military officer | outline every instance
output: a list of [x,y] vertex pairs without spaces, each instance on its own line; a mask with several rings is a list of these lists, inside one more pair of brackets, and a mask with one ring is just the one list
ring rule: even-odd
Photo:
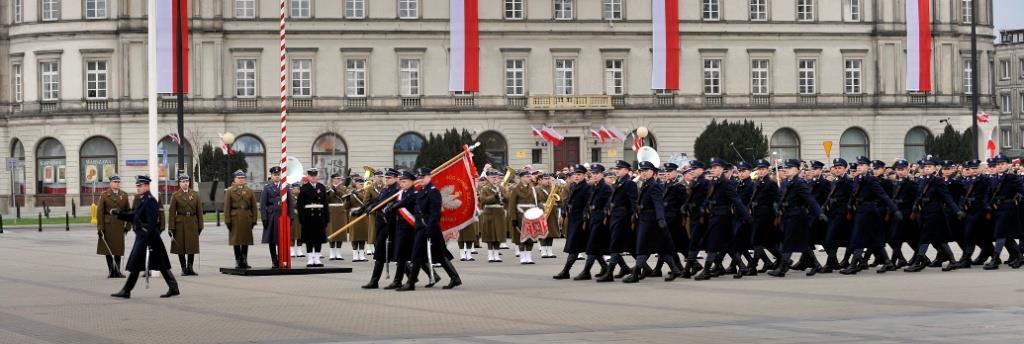
[[252,232],[258,217],[257,201],[254,192],[246,185],[246,173],[238,169],[234,174],[234,184],[226,190],[226,195],[224,204],[225,222],[229,232],[229,245],[233,246],[237,268],[246,269],[250,268],[247,261],[248,246],[253,245],[253,236]]
[[688,186],[689,180],[679,180],[679,166],[674,163],[664,163],[658,175],[663,186],[663,199],[665,211],[665,217],[668,224],[668,228],[674,247],[671,255],[660,255],[653,272],[650,276],[655,277],[661,275],[661,266],[665,263],[665,259],[673,259],[679,267],[683,265],[678,254],[686,255],[689,245],[689,240],[686,221],[682,214],[689,195]]
[[837,158],[833,160],[830,175],[832,179],[826,199],[822,207],[828,219],[824,241],[824,245],[827,256],[826,262],[819,272],[824,273],[830,273],[841,267],[837,256],[839,247],[844,247],[849,243],[850,235],[850,220],[848,216],[848,207],[851,195],[853,184],[847,173],[849,165],[845,159]]
[[397,268],[394,284],[398,285],[394,288],[388,287],[384,289],[398,289],[407,288],[402,283],[403,274],[412,279],[414,274],[418,274],[419,266],[411,263],[416,230],[415,210],[417,197],[414,182],[416,178],[414,174],[406,169],[398,174],[399,189],[397,198],[386,207],[386,214],[393,214],[389,221],[394,222],[394,245],[388,247],[391,261],[396,262]]
[[541,193],[534,184],[534,177],[530,171],[521,171],[518,173],[519,181],[515,186],[510,187],[509,193],[508,202],[515,205],[515,211],[513,223],[515,229],[514,231],[519,251],[520,264],[534,264],[532,257],[532,251],[534,243],[532,239],[521,239],[522,222],[524,213],[531,208],[542,206],[544,201],[540,196]]
[[1022,231],[1017,211],[1019,197],[1024,194],[1024,187],[1019,176],[1010,171],[1009,159],[1001,153],[994,157],[996,175],[992,179],[992,194],[989,202],[992,208],[993,233],[995,244],[991,259],[983,268],[987,270],[997,270],[1002,262],[1001,255],[1003,248],[1007,249],[1009,253],[1008,265],[1012,268],[1017,269],[1022,265],[1021,250],[1014,240],[1021,237]]
[[486,171],[488,181],[478,186],[478,194],[480,205],[482,212],[480,219],[481,240],[488,245],[488,263],[502,262],[499,251],[500,249],[500,243],[504,242],[507,229],[507,225],[505,212],[506,196],[505,191],[501,188],[500,183],[502,175],[497,171]]
[[697,261],[699,251],[706,249],[706,239],[707,227],[701,215],[701,211],[707,198],[710,184],[707,178],[705,178],[705,165],[699,161],[691,161],[689,167],[689,176],[692,180],[689,185],[689,192],[688,201],[685,206],[685,216],[689,224],[690,239],[690,243],[686,257],[686,265],[681,277],[686,278],[696,274],[702,269],[701,265]]
[[991,232],[987,230],[991,223],[987,218],[992,206],[987,202],[991,197],[990,182],[988,178],[981,175],[978,168],[980,164],[979,160],[965,161],[962,182],[965,197],[960,201],[961,209],[967,214],[964,223],[963,243],[961,247],[964,252],[954,268],[970,268],[972,264],[972,258],[977,244],[991,241],[990,235],[981,239],[985,241],[978,240],[978,233]]
[[779,211],[781,215],[780,228],[783,234],[782,243],[782,252],[775,269],[767,272],[772,277],[785,277],[792,263],[791,257],[793,252],[801,252],[802,260],[806,259],[809,270],[805,275],[810,276],[815,275],[821,266],[814,254],[810,241],[811,222],[813,218],[820,218],[823,222],[827,219],[813,196],[811,188],[804,179],[799,178],[800,161],[795,159],[787,159],[779,176],[782,180],[781,194],[779,206]]
[[326,187],[318,181],[318,169],[312,168],[306,171],[309,182],[301,187],[297,201],[298,216],[302,224],[301,239],[302,243],[306,245],[307,261],[307,267],[322,267],[321,254],[322,244],[326,242],[326,227],[329,221],[327,194]]
[[589,178],[588,185],[592,189],[587,204],[585,213],[587,225],[586,230],[589,234],[586,249],[587,256],[583,270],[573,280],[590,280],[592,276],[590,271],[596,261],[601,267],[600,275],[605,273],[608,268],[602,256],[609,254],[610,233],[605,218],[605,207],[610,200],[613,192],[612,187],[605,182],[604,177],[605,166],[593,162],[589,169]]
[[892,252],[891,264],[883,267],[878,271],[893,271],[905,267],[908,263],[902,252],[903,243],[909,243],[911,247],[916,247],[918,232],[916,228],[916,222],[910,218],[918,190],[918,184],[910,174],[909,161],[898,158],[893,164],[897,178],[892,181],[893,193],[893,201],[905,217],[900,221],[890,221],[887,242]]
[[741,202],[736,191],[735,181],[730,180],[723,175],[725,170],[726,162],[718,158],[712,158],[710,162],[709,187],[706,201],[703,205],[701,213],[706,219],[707,226],[706,237],[707,258],[703,269],[700,274],[694,277],[695,280],[706,280],[712,278],[712,263],[717,261],[718,256],[728,251],[734,230],[733,221],[738,220],[746,222],[751,221],[746,205]]
[[[281,199],[280,195],[283,181],[281,174],[282,170],[280,166],[275,166],[269,169],[271,176],[271,182],[266,184],[260,197],[260,207],[261,217],[263,224],[263,230],[261,243],[267,244],[269,249],[272,267],[279,268],[279,252],[283,253],[280,248],[278,232],[280,227],[281,207]],[[286,192],[286,199],[290,205],[293,201],[293,197],[291,192]],[[289,219],[294,212],[289,209]]]
[[[442,198],[440,192],[433,186],[430,168],[419,168],[416,173],[419,183],[415,204],[415,217],[416,227],[412,250],[412,261],[407,269],[409,276],[405,285],[397,291],[407,291],[414,290],[418,277],[419,270],[424,270],[433,275],[433,269],[427,265],[429,260],[439,263],[448,276],[450,281],[443,289],[451,289],[462,284],[459,274],[451,263],[453,257],[446,247],[440,225]],[[438,282],[439,277],[428,276],[433,280],[426,287],[430,287]]]
[[[636,201],[635,206],[630,209],[635,212],[637,218],[635,248],[631,251],[636,253],[636,263],[629,276],[623,279],[623,283],[637,283],[641,278],[641,274],[650,269],[646,264],[651,254],[656,253],[663,257],[670,257],[674,255],[675,247],[668,226],[667,218],[665,214],[663,195],[663,186],[654,175],[659,168],[647,160],[639,163],[641,186],[637,198],[629,198]],[[682,274],[681,269],[676,260],[671,258],[665,258],[664,262],[671,269],[664,281],[672,281]],[[618,161],[616,167],[623,166],[624,161]],[[612,268],[610,266],[606,275],[610,277]],[[620,177],[619,181],[629,176]],[[627,162],[626,168],[630,167]]]
[[916,247],[914,264],[904,269],[905,272],[920,272],[928,266],[926,255],[930,244],[939,250],[936,256],[954,257],[948,243],[951,239],[951,233],[947,221],[946,212],[957,214],[957,218],[964,218],[965,215],[950,195],[946,186],[935,174],[935,167],[940,163],[931,156],[922,161],[921,174],[918,183],[919,193],[914,206],[919,232],[918,248]]
[[199,246],[199,236],[202,232],[204,223],[201,199],[196,191],[191,188],[190,176],[181,173],[178,177],[179,188],[171,197],[168,213],[170,218],[167,224],[168,232],[172,239],[170,250],[172,254],[177,254],[182,268],[182,276],[188,276],[198,275],[193,268],[195,255],[200,253]]
[[120,270],[120,262],[125,250],[125,235],[130,229],[129,225],[110,213],[110,209],[119,209],[126,210],[130,208],[128,194],[121,190],[121,178],[115,175],[109,178],[109,188],[100,195],[97,205],[97,231],[98,237],[97,254],[105,257],[108,269],[108,278],[121,278],[125,277]]
[[552,277],[556,279],[566,279],[570,278],[569,272],[574,263],[579,257],[580,253],[586,252],[590,232],[587,227],[586,213],[588,213],[587,205],[591,197],[592,189],[585,179],[587,169],[578,164],[573,167],[573,172],[569,176],[569,194],[563,206],[566,214],[566,238],[563,250],[567,255],[566,263],[561,271]]
[[[375,247],[379,247],[384,250],[384,254],[374,254],[374,265],[370,281],[361,288],[366,289],[377,289],[380,277],[385,268],[393,261],[392,256],[396,244],[395,221],[394,211],[384,207],[373,214],[373,226],[375,230],[371,232]],[[378,194],[372,186],[361,190],[365,190],[360,197],[366,197],[376,194],[376,197],[367,200],[363,206],[353,212],[353,216],[359,216],[378,206],[384,201],[401,191],[397,181],[398,171],[389,168],[386,172],[382,172],[383,187]],[[405,265],[399,262],[394,280],[388,285],[384,289],[395,289],[401,286],[404,275]]]
[[[751,276],[758,274],[758,261],[764,261],[765,269],[778,268],[780,254],[778,247],[781,241],[780,232],[776,227],[778,201],[780,197],[779,182],[770,175],[770,163],[764,159],[760,159],[755,162],[755,167],[759,177],[754,184],[754,191],[749,203],[753,218],[752,225],[752,233],[750,241],[755,253],[745,274]],[[774,264],[768,256],[768,252],[777,259]]]
[[[350,189],[343,184],[343,180],[340,174],[335,173],[330,176],[330,185],[327,189],[327,202],[329,206],[329,221],[325,231],[328,237],[338,231],[348,223],[348,201]],[[339,236],[333,239],[329,239],[329,260],[344,260],[341,248],[347,237],[348,233]],[[353,262],[366,261],[360,259],[360,255],[353,246]]]
[[[728,268],[724,269],[726,274],[733,274],[735,278],[741,278],[747,271],[746,267],[743,263],[742,258],[746,258],[747,265],[752,262],[752,258],[749,253],[752,249],[752,227],[753,223],[743,223],[737,220],[734,224],[734,238],[729,253],[731,259]],[[752,166],[744,160],[735,164],[735,171],[732,176],[737,185],[737,192],[741,201],[751,209],[751,203],[755,195],[755,183],[752,177]]]
[[136,181],[138,206],[133,210],[126,210],[119,208],[112,208],[107,212],[123,221],[132,221],[136,237],[126,265],[126,269],[130,273],[122,289],[110,296],[128,299],[139,277],[139,273],[154,270],[160,271],[169,289],[165,294],[160,295],[161,299],[180,295],[178,284],[173,275],[165,246],[160,238],[160,205],[149,191],[151,180],[148,176],[137,176]]
[[[811,190],[812,195],[819,206],[823,208],[827,202],[831,189],[831,183],[824,175],[824,168],[825,164],[816,160],[811,160],[808,164],[808,169],[803,176]],[[813,218],[810,233],[810,242],[812,246],[817,245],[823,245],[826,237],[828,223],[826,215],[826,221],[823,221],[819,218]],[[792,269],[801,271],[805,270],[810,263],[802,254],[799,262],[792,266]]]
[[[617,160],[612,168],[615,177],[611,186],[612,193],[603,208],[604,218],[607,224],[607,233],[609,239],[607,252],[610,256],[608,269],[602,269],[602,273],[597,276],[597,282],[612,282],[614,277],[621,278],[630,273],[630,269],[625,263],[621,254],[625,252],[635,255],[637,233],[633,223],[638,192],[637,184],[632,180],[630,163],[623,160]],[[614,270],[616,266],[620,266],[620,275],[614,276]]]
[[895,203],[891,200],[878,179],[870,169],[873,161],[864,156],[858,156],[857,161],[858,176],[853,179],[854,187],[849,203],[850,211],[854,212],[851,240],[848,248],[853,250],[851,264],[839,272],[845,275],[855,274],[868,266],[863,252],[868,249],[882,265],[890,265],[888,255],[884,250],[887,228],[884,223],[885,209],[888,209],[893,219],[898,222],[902,220],[903,216]]

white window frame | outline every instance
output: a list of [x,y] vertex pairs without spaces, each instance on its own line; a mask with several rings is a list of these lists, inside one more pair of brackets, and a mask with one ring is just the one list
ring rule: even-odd
[[848,95],[859,95],[863,94],[863,72],[864,60],[860,58],[848,58],[844,60],[844,93]]
[[702,68],[703,72],[702,76],[703,82],[703,95],[722,95],[723,79],[722,75],[723,67],[723,58],[704,58],[702,61]]
[[1009,59],[1002,59],[999,61],[1000,69],[1000,80],[1009,80],[1011,76],[1011,64]]
[[307,19],[312,18],[313,14],[313,0],[289,0],[289,17],[296,19]]
[[973,0],[960,0],[961,10],[961,22],[964,24],[970,24],[974,19],[974,15],[972,5]]
[[552,2],[553,6],[553,20],[571,20],[575,19],[575,0],[555,0]]
[[768,4],[768,0],[750,0],[748,6],[748,20],[758,22],[768,21],[769,11]]
[[964,85],[963,92],[966,95],[973,95],[973,79],[974,77],[972,61],[968,58],[963,60],[962,80]]
[[[257,57],[241,57],[234,60],[234,98],[253,98],[258,97],[258,84],[257,82],[259,73],[258,68],[259,62]],[[245,65],[251,62],[251,66]]]
[[863,13],[863,0],[849,0],[849,13],[848,17],[849,21],[857,22],[862,21]]
[[707,21],[717,21],[721,20],[721,4],[720,0],[702,0],[702,20]]
[[[345,59],[345,91],[346,97],[353,98],[366,98],[368,93],[369,86],[368,71],[368,57],[354,57]],[[358,85],[358,81],[363,84]]]
[[85,0],[84,15],[85,19],[103,19],[107,18],[107,0]]
[[344,0],[344,18],[349,19],[366,19],[366,10],[367,0]]
[[557,96],[570,96],[576,94],[576,58],[564,57],[559,57],[554,59],[554,94]]
[[1010,148],[1012,137],[1012,130],[1008,127],[1000,127],[1000,143],[1001,147],[1006,148]]
[[504,81],[505,88],[504,92],[507,97],[521,97],[526,96],[526,58],[505,58]]
[[1005,114],[1013,114],[1013,106],[1012,95],[1009,93],[1000,94],[1000,113]]
[[21,103],[23,100],[23,81],[24,77],[23,70],[23,65],[20,63],[14,63],[11,68],[12,82],[12,98],[15,103]]
[[257,10],[258,8],[257,4],[257,0],[234,0],[234,5],[235,9],[234,13],[236,18],[245,19],[252,19],[256,18],[258,14]]
[[1019,78],[1022,79],[1024,79],[1024,58],[1020,58],[1022,59],[1019,59],[1018,70],[1019,74],[1020,74]]
[[616,96],[624,95],[626,90],[625,77],[625,59],[616,57],[617,58],[608,58],[604,59],[604,71],[605,95]]
[[[85,99],[94,100],[109,99],[109,60],[92,59],[85,61]],[[102,69],[93,67],[100,67],[102,64]]]
[[818,59],[814,58],[800,58],[797,62],[798,66],[797,67],[798,73],[797,77],[798,83],[798,94],[803,95],[816,95],[818,90],[816,80],[817,73],[816,72]]
[[503,18],[507,20],[521,20],[525,19],[525,0],[503,0]]
[[295,58],[290,60],[291,71],[290,75],[291,95],[297,98],[309,98],[314,95],[314,91],[313,87],[314,83],[313,77],[314,63],[313,58]]
[[625,0],[602,0],[602,16],[603,20],[610,21],[622,20],[625,18],[624,14]]
[[420,13],[420,7],[419,0],[398,0],[398,19],[419,19]]
[[55,21],[60,20],[61,14],[61,0],[41,0],[40,11],[40,15],[41,21]]
[[771,95],[771,60],[767,58],[755,58],[750,60],[751,80],[751,89],[750,91],[752,95],[760,96]]
[[796,20],[799,22],[812,22],[816,20],[816,7],[815,0],[796,0]]
[[399,58],[399,95],[403,97],[418,97],[422,95],[422,75],[421,70],[422,62],[422,58]]
[[46,102],[60,101],[60,87],[60,60],[46,60],[39,62],[40,88],[40,100]]
[[12,0],[12,22],[16,24],[23,22],[24,18],[24,0]]

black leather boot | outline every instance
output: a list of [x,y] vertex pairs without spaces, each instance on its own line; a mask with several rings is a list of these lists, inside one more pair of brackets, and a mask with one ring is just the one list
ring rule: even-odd
[[238,269],[242,269],[241,250],[240,246],[235,245],[233,248],[234,257],[236,262],[236,264],[235,268]]
[[441,263],[442,268],[448,276],[450,280],[448,284],[442,287],[442,289],[451,289],[458,286],[461,286],[462,284],[461,278],[456,270],[449,260],[443,259]]
[[241,268],[246,269],[250,269],[251,267],[247,262],[247,257],[248,247],[247,245],[243,245],[242,247],[241,245]]
[[105,257],[107,268],[108,266],[108,278],[116,278],[116,270],[114,266],[114,261],[113,256],[107,255]]
[[395,275],[393,282],[383,288],[384,289],[396,289],[402,286],[402,282],[404,277],[405,277],[406,265],[405,263],[397,263]]
[[624,283],[635,283],[639,282],[641,278],[640,275],[642,272],[642,268],[638,266],[630,270],[630,274],[622,279],[623,284]]
[[816,275],[818,271],[822,268],[822,266],[815,256],[814,257],[813,252],[804,255],[808,256],[808,261],[810,261],[809,270],[804,274],[809,277]]
[[110,295],[113,297],[129,299],[130,297],[131,291],[134,287],[137,281],[139,276],[139,272],[131,272],[128,277],[125,284],[122,289],[118,292]]
[[195,259],[195,255],[193,254],[188,254],[187,257],[186,262],[187,260],[185,272],[182,274],[185,276],[195,276],[199,275],[193,269]]
[[379,280],[383,271],[384,266],[384,262],[380,261],[374,260],[374,264],[373,269],[371,274],[371,278],[369,282],[361,287],[363,289],[377,289],[379,286]]
[[167,298],[175,296],[180,295],[178,284],[171,271],[169,270],[162,270],[161,274],[168,286],[168,291],[164,294],[160,295],[160,298]]
[[706,262],[707,264],[700,273],[693,277],[694,280],[708,280],[713,277],[712,268],[713,270],[713,262]]
[[273,270],[274,269],[278,269],[279,267],[279,257],[277,252],[277,248],[272,244],[270,244],[269,246],[268,244],[271,261]]
[[674,259],[665,260],[665,264],[669,266],[670,270],[669,274],[663,279],[667,282],[674,281],[678,277],[682,275],[682,268]]
[[862,266],[861,262],[863,258],[853,258],[849,265],[841,270],[840,269],[840,274],[847,275],[852,275],[856,274],[860,271]]
[[588,270],[585,270],[580,272],[577,276],[573,277],[574,282],[575,281],[590,280],[592,279],[592,275],[591,274]]
[[419,270],[413,263],[408,263],[406,268],[407,274],[406,279],[407,279],[405,284],[395,290],[400,292],[407,291],[414,291],[416,282],[417,282]]
[[920,258],[915,261],[913,265],[907,267],[902,271],[907,272],[919,272],[923,270],[927,267],[928,267],[928,263],[926,259]]
[[422,269],[427,275],[428,279],[428,283],[423,287],[431,288],[435,285],[440,282],[441,278],[439,274],[437,274],[434,268],[428,264],[422,265]]
[[781,259],[778,259],[775,269],[767,272],[768,275],[775,277],[785,277],[790,267],[791,262],[787,261],[781,261]]
[[987,263],[983,266],[984,271],[985,270],[997,270],[1001,264],[1002,263],[1000,258],[996,257],[994,257]]

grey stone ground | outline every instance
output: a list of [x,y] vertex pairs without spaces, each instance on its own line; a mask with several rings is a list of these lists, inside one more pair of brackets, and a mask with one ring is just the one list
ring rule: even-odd
[[[796,273],[783,280],[766,277],[704,281],[682,280],[670,283],[647,279],[638,285],[551,280],[565,259],[537,259],[538,265],[518,266],[511,251],[504,251],[505,264],[489,264],[485,261],[456,262],[466,285],[452,291],[420,289],[412,293],[359,290],[368,277],[369,263],[331,262],[327,264],[354,267],[353,274],[276,277],[238,277],[218,274],[216,269],[234,263],[224,229],[209,225],[203,236],[200,277],[178,277],[184,295],[171,299],[157,298],[166,288],[158,274],[147,291],[141,281],[131,300],[113,299],[107,295],[119,289],[124,280],[107,279],[102,257],[94,255],[96,235],[89,227],[77,227],[68,232],[61,230],[10,229],[0,239],[0,343],[354,343],[520,343],[635,342],[662,343],[1020,343],[1024,338],[1024,270],[983,271],[979,268],[948,273],[930,269],[922,273],[861,274],[856,276],[822,275],[811,278]],[[265,266],[268,260],[265,245],[250,248],[250,264]]]

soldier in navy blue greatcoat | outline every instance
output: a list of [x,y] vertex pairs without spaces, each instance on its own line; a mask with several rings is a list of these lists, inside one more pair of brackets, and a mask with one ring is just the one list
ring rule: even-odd
[[160,237],[162,227],[160,223],[160,206],[157,201],[149,191],[151,180],[148,176],[138,176],[135,181],[138,192],[137,207],[131,211],[124,209],[111,209],[110,213],[123,221],[132,221],[135,234],[135,240],[125,267],[130,273],[123,288],[110,296],[122,298],[129,298],[141,272],[152,270],[159,270],[169,288],[167,293],[160,295],[161,298],[173,297],[180,294],[178,284],[173,275],[166,249]]
[[633,224],[638,188],[630,175],[631,169],[631,164],[623,160],[618,160],[612,168],[616,180],[612,188],[612,195],[604,208],[608,226],[610,242],[608,252],[611,257],[608,268],[597,277],[597,282],[609,282],[613,280],[613,272],[616,266],[621,266],[620,276],[614,276],[620,278],[630,271],[628,267],[624,262],[621,253],[629,252],[635,256],[637,233]]
[[395,262],[397,266],[395,280],[384,289],[396,289],[402,285],[403,274],[411,273],[408,264],[411,259],[416,227],[415,222],[411,215],[415,215],[416,197],[416,191],[414,185],[415,176],[409,171],[401,171],[398,176],[400,189],[398,192],[399,196],[389,205],[385,209],[386,213],[394,214],[388,221],[394,222],[395,229],[394,234],[394,245],[388,248],[389,260]]
[[694,277],[695,280],[706,280],[712,277],[712,263],[717,261],[718,256],[729,251],[734,229],[733,222],[738,221],[750,222],[750,216],[745,204],[738,197],[735,182],[724,178],[723,174],[726,162],[717,158],[712,158],[710,162],[711,168],[709,176],[709,187],[706,200],[702,208],[701,212],[708,226],[705,235],[707,254],[704,267],[700,274]]
[[[825,164],[816,160],[810,160],[808,166],[804,180],[811,189],[811,193],[819,206],[822,207],[826,204],[831,188],[831,182],[825,178],[823,169]],[[816,218],[812,220],[810,235],[810,245],[823,245],[827,231],[828,219],[826,216],[824,219]],[[802,255],[799,261],[790,268],[790,269],[804,271],[811,262]]]
[[[990,179],[979,174],[980,160],[971,160],[964,163],[963,177],[959,181],[964,192],[963,197],[960,201],[961,208],[966,214],[963,230],[961,246],[963,252],[960,260],[956,263],[955,268],[970,268],[972,264],[972,258],[976,245],[981,242],[977,239],[979,233],[992,233],[986,229],[991,226],[989,219],[991,206],[988,202],[991,198]],[[992,239],[990,235],[982,240],[989,244]]]
[[421,269],[428,273],[431,281],[426,287],[431,287],[438,282],[439,278],[428,263],[432,262],[439,263],[450,279],[450,283],[442,288],[450,289],[462,284],[460,276],[451,263],[453,256],[446,246],[441,229],[442,198],[440,192],[431,182],[431,170],[426,168],[419,168],[416,173],[419,183],[415,204],[415,213],[414,218],[416,226],[410,265],[407,269],[409,275],[405,285],[397,290],[402,291],[415,290],[415,284],[418,280],[418,274]]
[[812,224],[813,219],[825,217],[821,209],[814,198],[809,185],[798,176],[801,162],[795,159],[789,159],[784,164],[784,169],[780,171],[782,182],[780,193],[779,211],[781,215],[780,225],[783,235],[781,248],[782,252],[774,270],[768,271],[769,275],[776,277],[784,277],[790,268],[792,252],[801,252],[801,260],[806,259],[809,270],[805,275],[810,276],[815,275],[821,266],[814,254],[810,241]]
[[941,181],[939,177],[935,175],[935,168],[938,163],[934,158],[929,157],[922,161],[921,172],[918,183],[919,194],[914,206],[915,215],[919,231],[919,237],[918,246],[915,252],[914,264],[903,270],[907,272],[918,272],[927,267],[926,254],[930,244],[939,250],[938,256],[954,257],[948,243],[952,238],[947,219],[947,213],[955,214],[959,218],[964,218],[965,214],[960,209],[949,193],[946,184]]
[[[655,176],[658,168],[648,161],[639,163],[641,181],[642,185],[634,208],[637,216],[636,261],[631,274],[623,279],[623,283],[637,283],[641,278],[641,274],[650,269],[647,264],[650,255],[656,253],[662,256],[674,255],[675,247],[670,234],[665,214],[662,185]],[[672,281],[681,275],[681,269],[674,259],[666,259],[665,263],[672,269],[664,281]]]
[[781,255],[778,248],[781,238],[781,234],[775,223],[777,215],[779,192],[779,182],[769,176],[770,163],[766,160],[760,158],[755,164],[759,178],[754,184],[755,188],[749,203],[753,219],[750,241],[755,253],[750,265],[746,271],[746,275],[752,276],[757,274],[759,261],[764,261],[764,269],[775,267],[779,262],[773,263],[766,253],[771,253],[776,259]]
[[[284,183],[281,173],[281,167],[275,166],[269,169],[272,176],[271,182],[266,184],[260,196],[260,211],[263,224],[262,243],[268,244],[271,259],[273,268],[278,268],[279,263],[278,261],[279,247],[278,242],[279,234],[278,232],[280,224],[279,218],[281,214],[281,183]],[[291,205],[292,196],[291,192],[287,192],[287,199]],[[290,211],[291,215],[295,213]]]
[[[729,252],[731,259],[729,266],[726,268],[725,273],[730,274],[734,274],[736,278],[741,278],[748,269],[742,268],[737,267],[743,265],[743,257],[749,265],[753,260],[749,253],[752,248],[752,231],[753,223],[744,223],[740,221],[734,221],[734,239],[732,242],[732,247]],[[736,171],[734,174],[737,187],[737,192],[742,203],[750,205],[755,194],[755,182],[752,178],[751,165],[742,161],[735,164]]]
[[556,279],[566,279],[570,277],[569,272],[574,263],[578,258],[578,254],[586,251],[589,233],[586,222],[585,215],[588,211],[587,206],[592,190],[585,178],[586,170],[583,166],[578,164],[573,168],[573,172],[569,177],[570,190],[568,198],[564,203],[567,219],[565,244],[563,252],[567,253],[567,260],[561,272],[552,277]]
[[846,173],[849,166],[846,160],[841,158],[835,158],[833,162],[831,172],[832,180],[826,201],[821,205],[828,219],[825,238],[823,243],[827,256],[826,262],[819,273],[830,273],[841,266],[837,256],[839,247],[844,247],[849,243],[851,222],[848,216],[848,207],[853,185],[851,180]]
[[889,229],[883,224],[887,209],[891,212],[893,220],[897,221],[902,220],[903,216],[896,205],[890,198],[881,184],[871,171],[872,161],[861,155],[857,160],[858,175],[853,180],[854,190],[849,203],[849,210],[854,213],[853,230],[848,248],[853,250],[853,261],[840,272],[847,275],[856,273],[867,267],[864,251],[869,249],[884,266],[889,264],[888,254],[884,250],[886,235]]
[[667,256],[659,255],[658,262],[649,277],[661,277],[661,269],[665,259],[670,258],[675,260],[678,266],[683,266],[679,256],[680,252],[685,256],[689,248],[689,238],[687,219],[683,216],[685,205],[689,197],[688,182],[680,179],[678,170],[679,166],[673,163],[664,163],[658,175],[663,186],[663,199],[666,219],[671,237],[675,247],[674,254]]
[[1019,176],[1009,172],[1009,159],[1004,155],[1000,154],[993,158],[996,165],[996,174],[993,179],[991,200],[989,202],[992,208],[993,234],[995,245],[991,260],[983,267],[987,270],[997,269],[1001,263],[1001,254],[1004,247],[1009,251],[1009,257],[1007,264],[1013,268],[1018,268],[1022,265],[1021,251],[1015,240],[1022,237],[1022,230],[1018,214],[1018,207],[1020,198],[1024,193],[1024,187]]
[[590,270],[596,261],[600,266],[602,275],[608,267],[602,256],[609,254],[610,233],[606,221],[605,208],[612,195],[612,187],[605,182],[603,174],[605,169],[601,164],[591,164],[589,171],[589,184],[592,190],[585,211],[586,230],[589,234],[586,249],[587,258],[583,271],[572,279],[577,280],[591,280]]
[[[385,252],[374,254],[374,265],[370,281],[361,288],[365,289],[376,289],[385,265],[391,263],[391,252],[394,252],[394,247],[397,242],[395,238],[395,212],[386,208],[377,211],[374,215],[375,219],[374,223],[375,229],[374,247],[383,248]],[[398,172],[392,168],[383,174],[385,186],[377,197],[368,202],[354,212],[354,216],[362,215],[382,202],[401,191],[397,182]],[[403,264],[399,264],[394,281],[384,289],[397,289],[401,284],[403,274],[401,273],[405,268]]]
[[705,221],[702,217],[701,212],[703,205],[706,200],[710,184],[705,177],[705,165],[699,161],[691,161],[689,174],[693,179],[689,186],[690,194],[688,198],[689,200],[684,207],[686,217],[690,227],[690,243],[688,251],[686,255],[686,264],[682,277],[687,278],[699,272],[702,267],[697,261],[699,251],[707,249],[705,241],[707,229]]
[[903,243],[907,243],[916,248],[918,242],[916,223],[909,215],[913,212],[913,207],[918,191],[918,184],[910,174],[909,164],[907,160],[899,159],[894,162],[893,167],[896,172],[896,178],[892,183],[892,199],[899,210],[905,217],[899,221],[890,221],[886,240],[892,252],[891,264],[883,267],[879,270],[892,271],[905,267],[908,263],[902,252]]

